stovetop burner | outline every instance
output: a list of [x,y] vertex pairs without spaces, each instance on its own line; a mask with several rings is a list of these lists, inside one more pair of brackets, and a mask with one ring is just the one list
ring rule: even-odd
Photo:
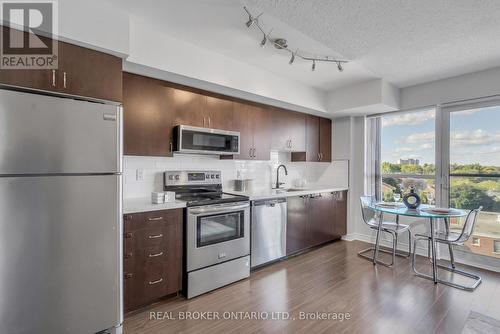
[[249,197],[229,194],[222,192],[222,180],[220,171],[169,171],[164,173],[164,190],[176,192],[176,198],[187,202],[187,207],[235,202],[247,201]]

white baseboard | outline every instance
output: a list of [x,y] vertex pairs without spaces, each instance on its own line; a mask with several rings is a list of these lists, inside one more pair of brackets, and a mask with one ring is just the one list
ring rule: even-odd
[[[462,251],[458,250],[454,250],[455,257],[455,261],[461,264],[486,270],[496,272],[500,272],[500,266],[487,264],[479,260],[481,256],[477,255],[478,261],[472,261],[464,258],[461,254],[464,254],[469,257],[474,257],[475,255],[470,253],[466,254]],[[375,244],[376,238],[374,235],[370,235],[358,233],[351,233],[342,237],[342,240],[348,241],[352,241],[356,240],[372,244]],[[404,252],[408,250],[407,236],[403,234],[400,241],[398,241],[398,250]],[[426,242],[421,242],[417,250],[417,255],[424,256],[426,257],[428,253],[426,246],[422,246]],[[380,245],[387,247],[392,247],[391,243],[384,239],[380,239]],[[448,253],[442,252],[444,256],[441,256],[438,258],[449,261]]]

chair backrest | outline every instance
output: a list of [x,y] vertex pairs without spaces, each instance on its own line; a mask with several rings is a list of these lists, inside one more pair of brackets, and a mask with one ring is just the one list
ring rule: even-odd
[[481,206],[478,208],[470,211],[467,216],[465,221],[460,235],[458,239],[457,238],[457,242],[463,243],[467,241],[470,237],[472,234],[474,227],[474,226],[481,211],[483,207]]
[[375,221],[376,215],[376,211],[371,208],[372,203],[376,202],[375,201],[375,197],[373,196],[361,196],[360,199],[361,205],[362,217],[365,223],[369,225],[374,223]]

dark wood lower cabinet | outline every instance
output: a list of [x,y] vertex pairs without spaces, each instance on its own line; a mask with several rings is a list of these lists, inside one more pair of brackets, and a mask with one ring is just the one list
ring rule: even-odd
[[292,254],[308,247],[308,239],[305,237],[308,233],[308,223],[307,225],[308,217],[308,200],[306,196],[299,196],[295,197],[289,197],[287,200],[287,215],[286,248],[286,254]]
[[346,234],[347,216],[347,191],[341,191],[337,192],[333,192],[293,197],[288,197],[287,216],[287,229],[286,246],[288,255],[337,239]]
[[182,235],[183,213],[182,209],[168,210],[124,215],[124,304],[125,312],[129,312],[182,289]]

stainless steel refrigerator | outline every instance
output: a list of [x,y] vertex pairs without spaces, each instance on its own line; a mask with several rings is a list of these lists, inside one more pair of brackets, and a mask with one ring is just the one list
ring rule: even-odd
[[0,89],[0,333],[16,334],[25,333],[94,333],[112,328],[111,332],[117,332],[122,320],[121,209],[122,189],[121,106]]

